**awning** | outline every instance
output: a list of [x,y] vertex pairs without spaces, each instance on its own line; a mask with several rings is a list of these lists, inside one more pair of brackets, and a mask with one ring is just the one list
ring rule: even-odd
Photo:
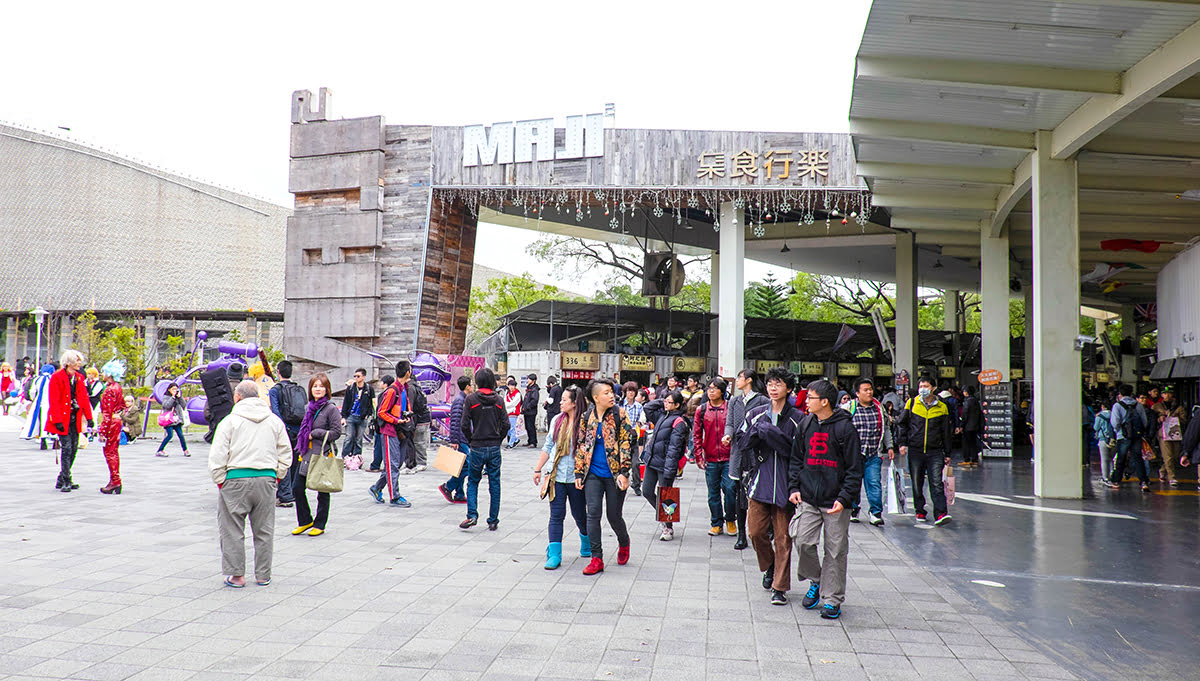
[[1152,380],[1161,380],[1169,378],[1171,375],[1172,369],[1175,363],[1174,359],[1169,358],[1160,360],[1153,365],[1149,378]]
[[1174,359],[1174,366],[1170,377],[1174,379],[1183,378],[1193,378],[1200,377],[1200,355],[1194,355]]

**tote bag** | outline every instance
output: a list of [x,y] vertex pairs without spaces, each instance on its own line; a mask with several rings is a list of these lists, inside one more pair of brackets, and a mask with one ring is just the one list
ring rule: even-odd
[[336,493],[343,491],[344,475],[344,464],[341,458],[332,452],[324,454],[325,439],[323,439],[321,446],[315,454],[311,454],[306,477],[306,488],[317,492]]
[[886,512],[893,515],[905,513],[906,503],[906,498],[903,478],[900,471],[892,460],[889,465],[889,470],[887,478],[887,489]]

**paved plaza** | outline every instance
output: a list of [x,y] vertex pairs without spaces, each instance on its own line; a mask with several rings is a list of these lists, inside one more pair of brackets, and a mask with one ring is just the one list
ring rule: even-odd
[[[789,606],[771,606],[751,551],[734,552],[731,537],[709,538],[702,477],[691,466],[681,481],[684,518],[673,543],[657,542],[650,506],[631,494],[624,507],[634,541],[629,565],[610,563],[599,577],[584,577],[575,534],[566,535],[563,568],[542,570],[548,512],[528,475],[537,452],[523,448],[504,453],[504,494],[499,531],[457,529],[465,507],[447,504],[434,488],[443,476],[433,471],[402,478],[402,491],[414,504],[408,511],[375,504],[365,492],[373,474],[347,471],[347,491],[334,497],[328,531],[323,537],[293,537],[294,509],[278,509],[273,585],[236,590],[222,586],[215,520],[216,491],[206,471],[207,446],[194,444],[192,457],[155,458],[153,440],[122,448],[125,494],[111,498],[98,493],[107,475],[98,443],[81,452],[74,476],[83,488],[69,495],[54,491],[55,455],[5,434],[0,452],[11,467],[0,507],[0,678],[110,680],[287,679],[441,681],[565,679],[688,680],[711,679],[946,680],[1075,679],[1033,642],[987,615],[888,539],[889,530],[852,525],[848,597],[841,621],[826,621],[799,605],[805,583],[794,583]],[[615,552],[615,538],[608,532],[604,543]]]

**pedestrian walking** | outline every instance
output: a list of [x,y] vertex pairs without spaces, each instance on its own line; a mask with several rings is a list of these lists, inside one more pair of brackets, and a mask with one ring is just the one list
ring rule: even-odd
[[1149,426],[1149,422],[1142,407],[1132,395],[1134,389],[1129,385],[1121,385],[1118,391],[1118,398],[1110,410],[1110,422],[1116,435],[1117,445],[1117,453],[1112,476],[1107,485],[1112,489],[1118,489],[1123,481],[1127,468],[1132,468],[1140,479],[1143,492],[1150,492],[1148,468],[1142,456],[1142,443]]
[[722,531],[731,536],[738,533],[735,482],[728,474],[729,466],[730,446],[724,439],[728,416],[728,404],[725,399],[726,382],[721,377],[709,380],[705,390],[707,400],[698,407],[695,413],[692,432],[693,450],[697,465],[705,472],[710,518],[709,536],[720,536]]
[[1099,402],[1099,410],[1094,418],[1093,427],[1099,452],[1101,467],[1101,482],[1107,484],[1111,478],[1113,469],[1114,459],[1117,453],[1117,446],[1116,435],[1111,422],[1111,412],[1109,407]]
[[546,415],[547,431],[549,433],[549,424],[559,412],[559,405],[563,389],[556,376],[551,376],[547,378],[547,398],[543,404]]
[[70,348],[60,357],[62,368],[52,373],[48,383],[48,417],[45,431],[58,437],[60,448],[60,471],[56,486],[61,492],[68,493],[80,487],[73,482],[71,470],[77,453],[80,434],[94,426],[93,414],[87,390],[85,376],[81,369],[85,357],[78,351]]
[[747,484],[748,507],[746,524],[748,536],[756,554],[759,570],[763,572],[762,587],[771,592],[771,604],[787,605],[791,582],[790,572],[792,540],[787,528],[795,506],[790,500],[788,472],[793,442],[799,429],[803,414],[795,408],[789,396],[795,385],[795,377],[783,367],[774,367],[766,373],[766,392],[770,403],[748,411],[740,436],[743,456],[748,458],[746,478]]
[[514,447],[519,439],[518,430],[517,426],[521,411],[521,396],[515,377],[509,376],[507,380],[507,388],[503,398],[510,426],[508,433],[508,442],[506,448],[510,449]]
[[1157,425],[1155,436],[1159,442],[1161,457],[1163,464],[1159,471],[1159,482],[1176,488],[1179,484],[1176,475],[1176,466],[1179,460],[1181,440],[1188,418],[1186,409],[1175,401],[1174,388],[1167,387],[1162,390],[1160,401],[1151,407],[1156,417]]
[[629,381],[622,386],[623,399],[619,402],[618,406],[623,409],[634,429],[635,437],[632,454],[633,462],[630,472],[630,489],[635,495],[640,496],[642,483],[640,473],[641,448],[644,444],[645,425],[644,410],[646,399],[640,395],[646,391],[639,389],[637,382]]
[[913,507],[917,521],[923,522],[927,519],[924,489],[927,480],[934,514],[934,525],[941,526],[951,520],[944,491],[942,474],[944,466],[950,462],[952,435],[952,421],[949,406],[935,395],[932,378],[923,375],[918,381],[918,395],[908,400],[899,419],[900,439],[900,454],[908,457],[908,464],[913,490]]
[[353,377],[344,394],[341,410],[341,416],[345,439],[342,452],[343,458],[356,455],[362,457],[362,440],[368,420],[373,414],[374,391],[366,380],[366,368],[359,368],[354,371]]
[[[642,482],[642,495],[657,514],[659,502],[659,488],[672,488],[677,475],[677,462],[685,453],[690,430],[690,423],[683,411],[684,400],[679,390],[665,396],[662,401],[663,410],[646,445],[646,461],[645,472]],[[670,541],[674,538],[673,522],[664,522],[659,525],[659,540]]]
[[[845,409],[834,409],[837,388],[828,381],[818,380],[809,384],[807,397],[809,412],[793,442],[788,477],[791,502],[796,505],[798,511],[788,527],[797,551],[797,577],[810,580],[810,587],[801,604],[807,609],[816,608],[824,600],[820,615],[826,619],[838,619],[845,597],[847,568],[849,515],[846,508],[860,495],[863,473],[862,444],[852,415]],[[817,558],[817,542],[823,538],[823,560]]]
[[[178,438],[184,457],[189,457],[188,445],[183,431],[186,415],[185,401],[181,394],[181,389],[178,384],[170,383],[167,388],[161,404],[161,412],[168,415],[164,429],[164,436],[155,455],[164,458],[169,456],[165,450],[173,435]],[[160,424],[165,421],[160,415]]]
[[527,448],[537,448],[537,424],[536,419],[540,398],[540,389],[536,382],[537,378],[536,374],[530,373],[527,378],[525,393],[521,403],[521,412],[523,417],[527,438]]
[[275,516],[274,504],[276,483],[287,475],[292,461],[292,447],[283,422],[271,412],[269,404],[260,398],[257,383],[247,380],[235,387],[233,411],[217,427],[209,454],[208,466],[214,483],[218,485],[217,518],[225,586],[242,589],[246,584],[245,523],[249,518],[255,551],[254,571],[257,584],[266,587],[271,581]]
[[461,430],[469,446],[467,493],[467,518],[459,524],[460,529],[468,529],[478,523],[478,488],[485,470],[489,481],[489,513],[486,523],[490,532],[498,528],[498,518],[501,496],[501,443],[510,432],[511,421],[507,416],[504,399],[496,393],[496,378],[491,369],[483,367],[474,374],[477,390],[465,398]]
[[406,453],[405,468],[403,472],[410,475],[425,471],[427,467],[428,457],[428,449],[431,439],[431,427],[432,419],[426,395],[414,381],[410,380],[407,386],[411,402],[415,426],[411,438],[411,444]]
[[305,534],[316,537],[325,532],[330,510],[330,492],[317,492],[317,509],[314,517],[308,501],[306,484],[309,467],[314,456],[330,455],[336,451],[336,441],[342,434],[339,408],[331,402],[332,387],[326,373],[318,373],[311,378],[308,385],[309,402],[297,438],[297,452],[299,459],[299,466],[295,481],[294,496],[297,515],[297,527],[291,531],[293,535]]
[[976,388],[972,386],[965,386],[965,397],[962,404],[962,415],[961,422],[963,442],[963,464],[970,466],[977,466],[980,462],[981,445],[980,432],[983,426],[983,414],[980,401],[976,395]]
[[744,550],[748,545],[746,525],[748,505],[746,482],[750,458],[743,455],[743,440],[736,435],[742,431],[746,421],[746,415],[755,408],[770,405],[770,400],[765,394],[765,385],[761,376],[753,370],[743,369],[735,378],[735,393],[730,400],[726,421],[726,428],[723,443],[730,447],[730,454],[728,476],[735,481],[735,488],[737,496],[737,518],[738,536],[733,548],[737,550]]
[[[474,391],[470,377],[464,375],[459,377],[457,381],[458,392],[451,404],[450,417],[448,423],[448,446],[458,451],[468,458],[470,454],[470,447],[463,436],[462,427],[462,421],[464,414],[466,397]],[[458,475],[452,477],[446,482],[438,486],[439,491],[449,503],[467,503],[464,487],[465,481],[469,473],[469,467],[464,459],[464,463]]]
[[[372,461],[367,471],[373,473],[380,473],[384,464],[384,452],[386,437],[382,432],[384,422],[379,418],[377,413],[373,410],[370,417],[373,421],[373,456]],[[380,378],[375,388],[380,395],[395,381],[394,376],[388,374]]]
[[[863,463],[863,471],[861,477],[861,487],[865,488],[868,501],[868,519],[872,526],[884,526],[882,492],[882,453],[886,450],[890,461],[895,459],[895,452],[890,419],[881,403],[874,398],[874,384],[871,379],[863,377],[856,380],[854,387],[854,399],[846,407],[861,444],[861,456]],[[862,490],[856,490],[851,499],[850,522],[858,523]]]
[[587,505],[588,533],[591,544],[592,559],[583,570],[584,575],[594,575],[604,570],[601,524],[601,513],[605,514],[618,540],[618,565],[627,564],[630,554],[630,538],[623,516],[623,502],[629,483],[628,475],[632,464],[633,427],[616,406],[616,386],[609,378],[592,379],[585,391],[591,404],[586,414],[579,418],[583,428],[575,454],[575,488],[584,490]]
[[377,503],[384,503],[383,488],[388,487],[389,502],[393,507],[410,508],[412,504],[399,493],[398,479],[412,445],[412,438],[416,428],[413,407],[417,390],[411,384],[411,364],[407,359],[396,362],[396,378],[380,397],[376,412],[383,425],[377,437],[384,437],[384,470],[377,481],[368,490]]
[[105,494],[121,494],[123,488],[120,473],[119,445],[122,427],[121,415],[126,407],[125,398],[120,384],[126,369],[124,361],[120,359],[113,359],[106,363],[101,370],[105,385],[100,400],[101,421],[99,431],[104,440],[103,452],[110,474],[110,482],[99,490]]
[[591,557],[591,549],[588,534],[586,505],[584,492],[575,486],[574,465],[574,453],[578,443],[579,407],[582,403],[582,390],[575,386],[570,386],[561,392],[558,412],[548,430],[542,453],[534,468],[533,483],[545,490],[543,496],[549,501],[550,509],[547,556],[544,568],[548,570],[556,569],[561,565],[563,531],[568,505],[579,534],[581,546],[580,557]]

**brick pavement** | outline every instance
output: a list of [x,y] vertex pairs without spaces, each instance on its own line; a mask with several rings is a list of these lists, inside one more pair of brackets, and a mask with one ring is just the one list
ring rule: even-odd
[[766,679],[870,681],[1074,679],[1028,643],[984,615],[907,557],[874,528],[852,525],[848,597],[841,620],[831,623],[798,605],[804,584],[795,584],[788,607],[770,606],[750,551],[733,552],[731,537],[709,538],[702,477],[692,467],[681,481],[685,520],[672,543],[658,542],[649,504],[630,495],[625,508],[634,542],[629,566],[610,565],[600,577],[583,577],[576,536],[567,534],[562,569],[542,570],[547,512],[528,475],[536,452],[520,449],[505,453],[505,491],[499,531],[456,529],[465,507],[447,504],[434,489],[442,475],[432,471],[402,478],[402,491],[415,505],[409,511],[376,505],[364,491],[374,475],[347,472],[348,491],[334,497],[327,535],[292,537],[293,509],[279,509],[273,585],[236,590],[222,587],[215,523],[215,490],[206,473],[204,445],[192,445],[196,456],[155,459],[153,441],[123,447],[125,494],[110,498],[97,492],[108,476],[97,444],[82,452],[74,470],[82,489],[67,496],[54,491],[54,456],[4,433],[0,453],[11,466],[0,508],[0,679],[171,680],[281,679],[443,681],[563,679],[641,680]]

